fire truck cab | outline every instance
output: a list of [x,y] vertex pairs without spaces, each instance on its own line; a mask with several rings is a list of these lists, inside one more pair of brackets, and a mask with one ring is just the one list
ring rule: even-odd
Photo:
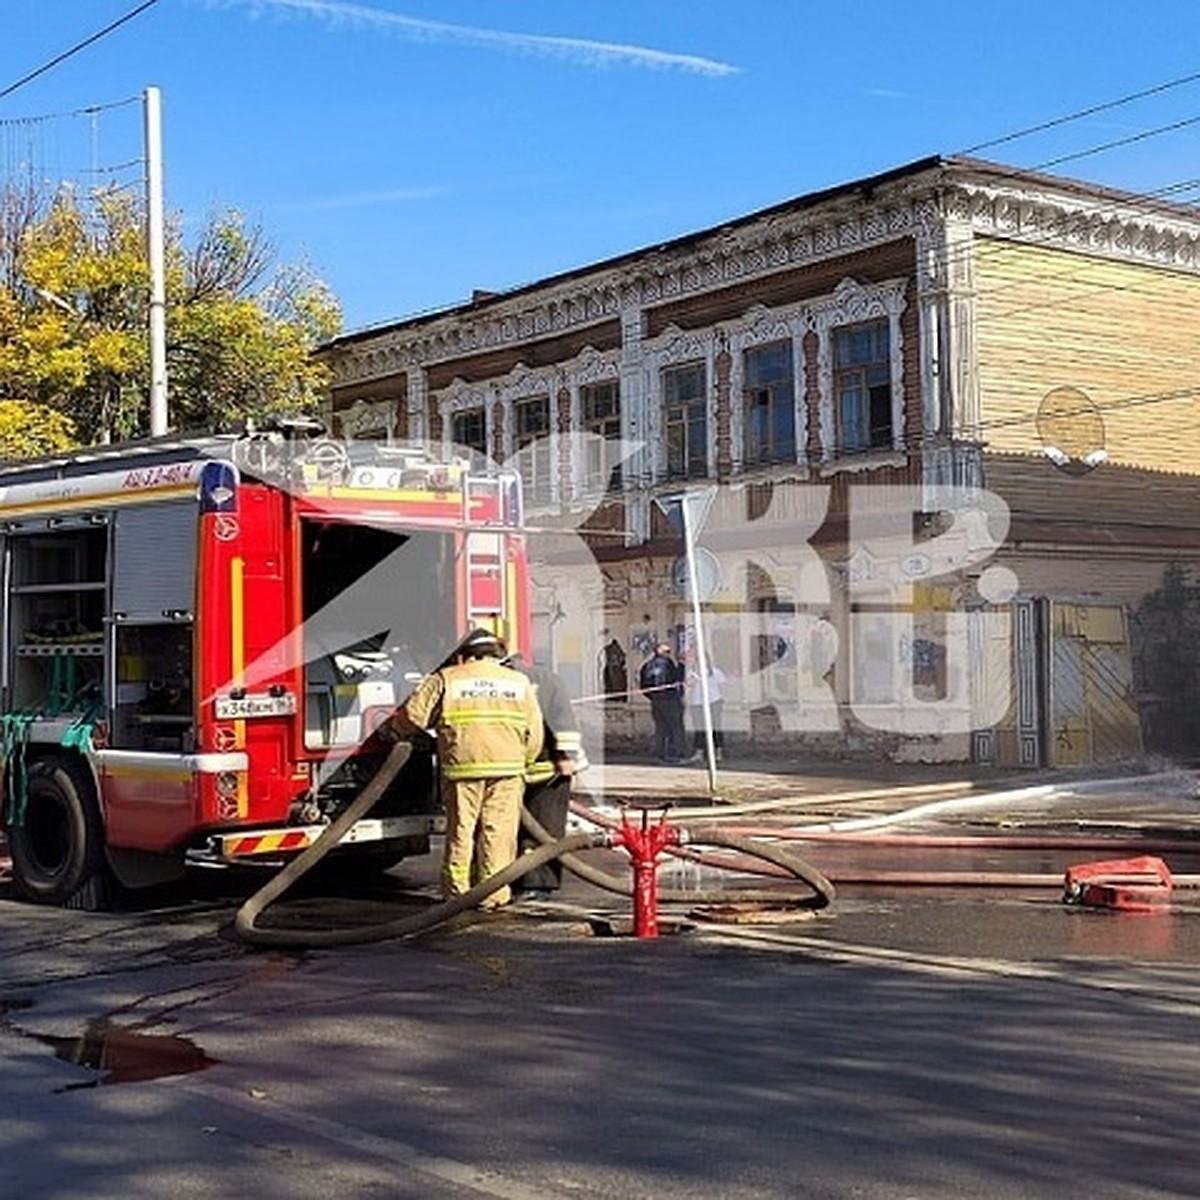
[[[187,863],[281,862],[306,847],[369,780],[383,757],[370,732],[409,694],[416,680],[445,662],[469,627],[486,624],[519,649],[530,644],[519,478],[512,471],[478,468],[421,444],[344,443],[285,426],[247,434],[154,440],[0,468],[0,803],[17,892],[33,901],[101,908],[114,878],[132,888],[181,875]],[[388,863],[425,851],[440,821],[431,745],[417,750],[375,810],[351,829],[338,853],[368,855]]]

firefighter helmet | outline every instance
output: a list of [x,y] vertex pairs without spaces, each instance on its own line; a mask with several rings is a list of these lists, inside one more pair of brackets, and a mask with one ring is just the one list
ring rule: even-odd
[[484,628],[477,628],[470,631],[460,644],[460,652],[472,657],[504,657],[506,650],[503,640],[496,634]]

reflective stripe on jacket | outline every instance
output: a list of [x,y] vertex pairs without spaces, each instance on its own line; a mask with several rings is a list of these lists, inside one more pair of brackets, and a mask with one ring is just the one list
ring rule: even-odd
[[436,728],[440,771],[445,779],[477,779],[522,775],[538,754],[543,740],[543,722],[532,685],[526,677],[493,659],[478,659],[447,667],[422,680],[402,710],[400,724],[421,729]]
[[541,752],[524,774],[528,784],[542,784],[559,774],[555,764],[564,759],[571,759],[577,772],[588,766],[581,735],[577,728],[573,706],[565,686],[559,676],[548,668],[535,664],[520,663],[516,668],[532,681],[545,726],[545,735]]

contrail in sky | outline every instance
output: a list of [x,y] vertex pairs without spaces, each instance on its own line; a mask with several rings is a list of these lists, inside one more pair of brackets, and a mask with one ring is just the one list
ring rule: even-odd
[[389,189],[327,197],[293,203],[285,203],[276,207],[292,211],[315,211],[332,210],[435,199],[442,195],[442,189],[429,186]]
[[311,15],[329,24],[376,28],[416,41],[453,42],[543,55],[575,62],[588,67],[626,66],[675,70],[710,76],[727,76],[740,73],[740,68],[705,57],[671,53],[638,46],[566,37],[514,33],[408,17],[388,10],[335,0],[224,0],[228,4],[237,4],[258,12],[273,9],[282,9]]

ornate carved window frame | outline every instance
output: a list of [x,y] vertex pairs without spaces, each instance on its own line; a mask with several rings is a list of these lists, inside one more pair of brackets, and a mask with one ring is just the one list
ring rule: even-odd
[[705,409],[706,431],[706,458],[711,476],[716,459],[716,392],[715,381],[716,327],[695,331],[685,331],[672,324],[659,337],[643,342],[643,368],[645,375],[645,407],[643,427],[646,431],[644,482],[653,484],[667,482],[666,436],[662,376],[664,370],[698,361],[704,363],[706,398]]
[[392,441],[395,430],[398,399],[386,398],[370,401],[359,398],[349,406],[334,413],[337,423],[336,430],[342,438]]
[[490,453],[493,422],[490,410],[491,389],[489,385],[470,384],[457,378],[437,396],[436,401],[441,420],[443,445],[448,452],[457,445],[453,438],[453,418],[457,415],[478,408],[484,411],[484,436],[488,457]]
[[519,363],[508,375],[489,381],[493,402],[502,425],[498,441],[505,460],[511,460],[516,451],[516,407],[519,403],[543,397],[547,397],[549,413],[548,489],[532,507],[543,508],[557,504],[560,492],[560,439],[556,418],[558,393],[563,385],[563,369],[561,363],[547,368],[533,369]]
[[[900,465],[904,462],[904,418],[905,412],[903,344],[901,318],[907,307],[906,291],[908,282],[905,278],[864,285],[848,277],[838,284],[831,295],[810,304],[810,327],[818,336],[817,367],[819,398],[819,429],[822,466],[827,470],[856,470],[869,469],[886,463]],[[833,329],[882,318],[888,319],[892,424],[892,445],[890,449],[844,456],[838,455],[833,390]]]
[[[547,391],[538,391],[513,399],[512,404],[512,421],[507,423],[511,428],[511,439],[508,457],[521,473],[525,483],[525,504],[527,508],[540,508],[552,501],[557,491],[557,460],[553,452],[557,442],[555,427],[555,397]],[[528,448],[528,457],[517,461],[523,449],[519,443],[522,436],[519,426],[522,412],[537,404],[544,412],[545,426],[543,433],[529,442],[531,448],[543,440],[547,444],[543,450]],[[532,470],[533,479],[525,472],[525,466]]]
[[806,305],[797,305],[771,310],[756,303],[740,321],[725,323],[731,360],[730,369],[730,418],[731,450],[735,473],[774,468],[788,464],[777,462],[745,465],[746,440],[744,391],[745,387],[744,355],[746,350],[780,341],[790,342],[792,349],[794,422],[796,453],[790,462],[799,465],[807,464],[808,417],[805,396],[806,371],[804,337],[810,326]]
[[[621,440],[630,439],[630,406],[622,385],[621,358],[619,351],[599,352],[587,347],[568,367],[567,382],[570,392],[570,429],[585,434],[582,395],[583,388],[597,384],[610,383],[617,387]],[[571,500],[599,498],[605,494],[605,488],[594,486],[588,477],[584,438],[573,438],[570,450],[572,457],[570,476],[573,482]],[[629,489],[628,470],[621,470],[621,490]]]

